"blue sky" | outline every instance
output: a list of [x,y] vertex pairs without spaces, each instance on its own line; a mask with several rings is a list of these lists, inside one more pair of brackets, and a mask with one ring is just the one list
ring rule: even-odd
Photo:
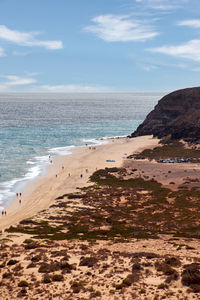
[[200,76],[200,0],[59,0],[0,0],[0,92],[134,92],[157,91],[166,92],[186,87],[199,86]]

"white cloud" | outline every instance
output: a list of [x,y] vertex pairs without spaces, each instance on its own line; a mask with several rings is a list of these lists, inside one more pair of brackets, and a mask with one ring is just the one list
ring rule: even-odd
[[25,78],[13,75],[7,75],[9,76],[4,76],[9,80],[6,84],[9,86],[14,85],[25,85],[33,83],[37,82],[36,81],[36,80],[32,78]]
[[148,72],[154,70],[158,68],[157,65],[152,64],[143,62],[138,62],[136,63],[137,65],[138,66],[143,70]]
[[38,75],[40,73],[25,73],[25,75],[24,76],[8,75],[0,75],[1,80],[0,81],[0,92],[14,92],[18,91],[25,92],[46,92],[46,93],[50,92],[55,93],[59,92],[64,93],[86,93],[107,92],[111,92],[114,90],[108,87],[97,85],[79,85],[75,84],[53,85],[44,85],[34,84],[38,81],[33,77]]
[[158,35],[159,33],[153,30],[152,26],[146,24],[138,20],[134,20],[130,19],[127,15],[123,16],[117,15],[99,15],[91,20],[96,24],[83,28],[88,32],[94,33],[101,39],[105,41],[112,42],[117,42],[144,41],[148,39],[152,38]]
[[158,69],[165,67],[165,68],[167,67],[174,68],[178,68],[183,70],[188,69],[190,68],[191,70],[190,66],[184,63],[170,63],[162,61],[157,60],[155,61],[140,61],[136,62],[137,66],[138,66],[145,71],[150,71]]
[[21,57],[26,56],[30,53],[26,52],[14,51],[13,50],[12,55],[17,56],[23,56]]
[[42,91],[49,92],[62,92],[71,93],[75,92],[80,93],[84,92],[88,93],[93,92],[106,92],[111,91],[109,88],[100,86],[79,85],[74,84],[70,84],[68,85],[46,85],[40,86],[40,90]]
[[191,70],[195,72],[200,72],[200,67],[195,67]]
[[147,6],[153,9],[158,10],[168,10],[177,9],[175,8],[179,7],[185,3],[189,1],[187,0],[137,0],[135,1],[139,3],[143,3]]
[[36,82],[37,81],[33,78],[25,77],[21,77],[13,75],[10,75],[6,76],[1,76],[7,80],[1,83],[0,84],[0,91],[6,91],[13,87],[28,85],[29,85]]
[[195,28],[200,28],[200,19],[190,19],[188,20],[184,20],[177,23],[178,26],[185,26]]
[[149,50],[153,52],[161,53],[173,56],[177,56],[176,57],[189,59],[200,62],[200,39],[194,39],[196,40],[191,40],[186,43],[180,45],[174,46],[172,46],[168,45],[156,48],[150,49]]
[[1,46],[0,49],[0,57],[6,56],[5,51]]
[[34,46],[43,47],[47,49],[52,50],[62,49],[63,47],[62,41],[56,40],[48,41],[39,40],[34,37],[40,33],[34,32],[23,32],[15,30],[10,29],[4,25],[0,25],[0,39],[4,40],[17,44],[21,46],[27,46],[29,47]]

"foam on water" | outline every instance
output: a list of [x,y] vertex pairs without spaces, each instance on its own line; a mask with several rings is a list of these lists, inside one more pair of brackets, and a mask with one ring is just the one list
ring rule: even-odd
[[27,161],[26,163],[31,165],[36,164],[32,161]]
[[61,147],[57,147],[49,149],[48,151],[50,154],[57,155],[67,155],[72,153],[70,150],[76,146],[73,145],[71,146]]
[[82,139],[82,142],[85,144],[90,145],[88,146],[97,145],[95,146],[102,145],[108,143],[105,138],[100,138],[98,139]]
[[24,180],[29,180],[34,178],[38,176],[41,172],[41,166],[37,165],[33,167],[29,170],[29,171],[25,176]]
[[15,193],[13,190],[14,186],[21,180],[19,179],[14,179],[9,181],[0,183],[0,201],[1,207],[0,209],[4,209],[6,205],[8,205],[12,199],[14,197]]
[[2,209],[9,204],[17,192],[21,192],[27,183],[31,180],[32,180],[42,174],[45,170],[46,165],[49,164],[48,156],[43,156],[39,157],[35,157],[35,160],[30,160],[26,162],[27,164],[31,166],[24,175],[20,178],[16,178],[12,180],[0,183],[0,204],[5,204],[5,206],[2,206]]

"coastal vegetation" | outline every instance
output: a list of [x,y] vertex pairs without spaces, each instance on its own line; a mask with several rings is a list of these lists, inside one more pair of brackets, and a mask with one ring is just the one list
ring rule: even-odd
[[[179,255],[183,251],[195,254],[195,248],[191,242],[191,238],[200,239],[200,212],[199,205],[200,191],[188,188],[173,190],[165,187],[153,178],[133,177],[137,169],[119,168],[106,168],[95,171],[90,178],[92,185],[88,187],[79,188],[76,193],[65,194],[56,198],[49,209],[40,213],[32,218],[23,220],[16,226],[12,226],[7,229],[7,239],[4,239],[4,246],[0,252],[1,263],[0,270],[2,277],[0,284],[4,295],[11,293],[17,298],[30,298],[32,289],[37,299],[41,299],[45,296],[51,299],[61,295],[67,299],[100,299],[106,295],[109,299],[122,298],[127,295],[135,299],[175,299],[179,296],[183,299],[189,299],[191,292],[194,297],[200,292],[200,271],[199,258],[190,256],[188,260]],[[12,233],[25,235],[24,240],[21,245],[15,245],[11,243]],[[158,247],[170,248],[173,255],[158,253]],[[157,285],[145,284],[145,280],[151,282],[154,277],[159,278]],[[150,244],[154,240],[152,244],[156,251],[148,251],[146,241]],[[9,292],[7,289],[8,283],[12,280],[13,284]],[[116,250],[117,245],[126,250]],[[136,245],[142,246],[138,252]],[[134,251],[127,250],[127,246]],[[168,237],[162,241],[162,237]]]
[[193,148],[185,147],[185,145],[179,141],[170,141],[172,142],[161,144],[160,146],[156,147],[153,149],[146,149],[139,153],[134,154],[130,156],[129,157],[129,158],[142,159],[146,159],[159,161],[163,159],[184,159],[184,160],[188,159],[189,162],[200,162],[200,150],[198,149]]
[[[11,233],[18,232],[32,235],[32,239],[25,244],[26,249],[33,249],[38,247],[37,239],[62,240],[112,240],[126,241],[130,238],[146,239],[147,238],[158,238],[159,234],[171,234],[176,236],[200,238],[200,206],[199,202],[200,194],[198,190],[185,188],[174,191],[164,187],[154,179],[146,180],[142,178],[137,178],[123,179],[127,174],[125,169],[111,169],[107,168],[96,171],[91,177],[94,185],[84,190],[84,188],[77,193],[73,194],[64,195],[57,198],[51,208],[54,213],[47,218],[42,220],[37,220],[37,217],[21,221],[19,225],[10,227],[7,232]],[[77,206],[77,201],[81,201],[81,207]],[[73,205],[75,209],[71,211]]]

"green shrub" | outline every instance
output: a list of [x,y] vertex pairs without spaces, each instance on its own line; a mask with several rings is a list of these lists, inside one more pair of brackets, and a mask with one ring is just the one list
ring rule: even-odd
[[64,280],[64,278],[62,274],[56,274],[52,275],[52,281],[54,281],[59,282]]
[[2,278],[4,279],[9,278],[13,275],[9,272],[4,272],[6,273],[3,273]]
[[18,286],[21,287],[28,287],[29,285],[27,281],[23,280],[19,282]]
[[80,264],[78,265],[83,266],[93,267],[97,262],[98,261],[97,258],[93,257],[82,257],[80,260]]
[[43,283],[47,284],[50,283],[52,282],[50,281],[52,281],[50,276],[47,274],[45,274],[43,278]]
[[8,261],[7,265],[10,266],[14,265],[20,261],[12,259]]

